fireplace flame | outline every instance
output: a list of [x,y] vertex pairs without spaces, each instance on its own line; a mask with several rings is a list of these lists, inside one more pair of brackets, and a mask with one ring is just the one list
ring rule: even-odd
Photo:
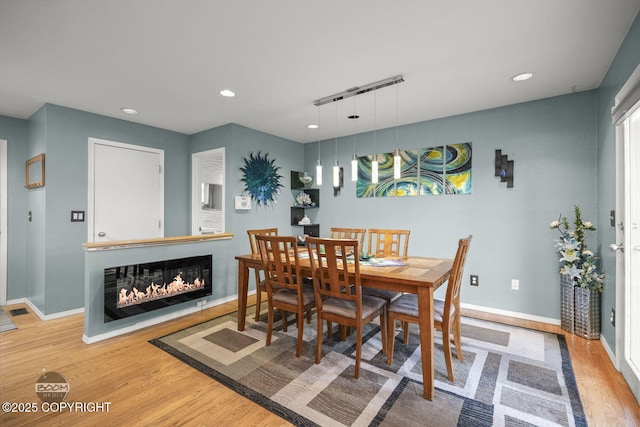
[[153,282],[142,292],[135,287],[130,291],[124,288],[120,290],[117,304],[117,308],[122,308],[182,294],[204,288],[205,284],[204,279],[196,278],[192,284],[184,281],[179,273],[170,284],[158,285]]

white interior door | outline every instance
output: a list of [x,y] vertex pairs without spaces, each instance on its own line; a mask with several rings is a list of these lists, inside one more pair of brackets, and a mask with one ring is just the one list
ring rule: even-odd
[[612,119],[616,127],[616,210],[618,214],[616,226],[616,242],[611,243],[611,249],[616,251],[616,304],[617,310],[616,321],[616,362],[622,374],[638,402],[640,402],[640,201],[639,197],[640,183],[640,64],[617,94],[612,112]]
[[7,299],[7,240],[7,175],[7,140],[0,140],[0,306],[6,305]]
[[632,390],[636,398],[640,403],[640,208],[638,195],[640,191],[640,137],[640,108],[636,108],[634,112],[621,124],[618,135],[622,138],[618,143],[624,157],[618,160],[622,165],[624,180],[622,184],[623,191],[618,193],[618,197],[622,199],[619,204],[619,208],[623,209],[623,216],[618,224],[617,236],[618,240],[617,247],[623,247],[617,251],[617,259],[620,267],[617,274],[622,276],[619,280],[618,291],[623,297],[621,302],[623,310],[619,317],[622,323],[619,339],[621,345],[619,349],[620,355],[620,371]]
[[129,240],[164,237],[164,181],[163,170],[164,154],[162,150],[89,138],[89,173],[88,242],[95,242]]

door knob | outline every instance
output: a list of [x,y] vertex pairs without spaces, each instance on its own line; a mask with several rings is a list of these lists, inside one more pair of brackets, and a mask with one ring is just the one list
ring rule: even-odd
[[107,234],[104,232],[99,232],[98,235],[99,237],[103,237]]
[[624,243],[619,243],[621,244],[612,244],[609,246],[612,251],[616,251],[621,250],[619,251],[624,252]]

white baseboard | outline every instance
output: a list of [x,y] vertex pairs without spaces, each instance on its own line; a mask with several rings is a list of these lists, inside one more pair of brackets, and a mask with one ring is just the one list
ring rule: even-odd
[[43,321],[55,319],[68,316],[77,314],[81,314],[84,312],[84,308],[73,309],[67,311],[55,313],[48,315],[46,315],[39,310],[38,307],[27,298],[20,298],[7,301],[7,305],[11,305],[23,303],[29,306],[36,315]]
[[89,337],[83,334],[82,341],[87,344],[91,344],[148,327],[152,326],[184,316],[232,301],[237,300],[237,295],[232,295],[220,299],[208,301],[203,306],[192,306],[181,310],[157,317],[125,327],[105,333],[96,335]]
[[560,319],[548,318],[546,317],[536,316],[524,313],[516,312],[476,305],[461,303],[461,308],[465,308],[467,309],[499,315],[517,318],[527,320],[550,324],[555,325],[561,325]]
[[613,365],[617,371],[620,371],[620,366],[614,352],[611,349],[607,341],[601,333],[600,340],[603,346]]

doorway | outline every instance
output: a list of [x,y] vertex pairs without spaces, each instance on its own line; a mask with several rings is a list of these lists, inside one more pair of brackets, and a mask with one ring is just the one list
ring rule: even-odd
[[616,105],[613,110],[614,122],[616,126],[616,167],[617,171],[616,194],[616,211],[618,215],[616,226],[616,241],[610,248],[616,251],[616,306],[618,312],[616,316],[616,356],[620,371],[638,402],[640,402],[640,203],[638,196],[640,189],[640,65],[616,97]]
[[7,205],[8,201],[7,192],[7,181],[8,177],[7,168],[7,141],[0,139],[0,306],[6,305],[7,301],[7,280],[8,274],[7,270],[8,266],[7,259],[8,256],[7,251]]
[[225,147],[192,154],[192,235],[197,235],[219,233],[224,233],[225,228]]
[[89,242],[117,241],[164,237],[164,151],[157,149],[92,138],[89,138],[89,172],[87,224]]

